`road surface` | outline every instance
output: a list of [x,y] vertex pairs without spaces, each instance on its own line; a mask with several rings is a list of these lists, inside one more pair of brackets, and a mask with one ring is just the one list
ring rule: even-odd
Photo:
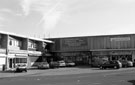
[[[92,73],[87,72],[75,74],[71,73],[75,71],[75,68],[74,70],[70,70],[70,73],[72,74],[55,75],[56,74],[49,75],[45,75],[48,74],[43,72],[40,73],[27,75],[21,76],[10,77],[6,77],[0,78],[0,85],[135,85],[135,69],[121,70],[113,70],[115,69],[107,70],[99,70],[96,72],[94,72],[94,69]],[[54,72],[60,73],[64,72],[65,73],[69,71],[69,70],[60,69],[58,70],[53,70],[52,74],[53,73],[56,73]],[[51,69],[50,72],[52,71]],[[49,74],[49,72],[47,73]]]

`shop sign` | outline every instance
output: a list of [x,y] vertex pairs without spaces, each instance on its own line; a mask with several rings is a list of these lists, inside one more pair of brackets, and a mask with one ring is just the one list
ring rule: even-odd
[[116,37],[114,38],[110,38],[111,41],[130,41],[130,37]]
[[43,54],[39,51],[28,51],[28,55],[31,56],[41,56]]
[[20,54],[27,54],[28,52],[24,50],[9,50],[9,53],[14,53],[17,54],[15,53]]
[[74,47],[87,46],[87,42],[88,44],[87,39],[88,38],[71,38],[69,39],[63,39],[62,42],[62,46],[65,47]]
[[107,51],[109,52],[103,51],[104,52],[100,51],[102,52],[96,51],[91,53],[93,54],[91,55],[131,55],[132,53],[132,51]]
[[103,51],[99,52],[101,51],[96,51],[92,52],[92,55],[108,55],[109,53],[104,51],[102,52]]
[[132,51],[113,51],[108,54],[112,55],[131,55],[132,53]]
[[28,51],[29,54],[41,54],[41,52],[39,51]]
[[20,56],[24,57],[27,57],[29,55],[27,54],[15,54],[15,56],[22,57]]

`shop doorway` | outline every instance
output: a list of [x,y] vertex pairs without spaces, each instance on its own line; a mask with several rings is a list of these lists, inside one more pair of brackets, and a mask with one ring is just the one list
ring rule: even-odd
[[9,58],[9,68],[14,68],[14,63],[15,65],[14,61],[14,58]]
[[19,64],[27,64],[27,58],[10,58],[8,59],[9,63],[9,68],[14,68]]

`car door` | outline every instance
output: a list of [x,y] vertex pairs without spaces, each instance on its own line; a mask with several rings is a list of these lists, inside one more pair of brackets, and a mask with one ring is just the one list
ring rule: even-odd
[[112,68],[115,66],[115,62],[114,61],[110,61],[110,63],[109,67]]

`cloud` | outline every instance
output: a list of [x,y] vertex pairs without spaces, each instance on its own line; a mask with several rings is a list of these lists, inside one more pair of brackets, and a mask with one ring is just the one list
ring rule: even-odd
[[56,12],[50,13],[47,15],[43,15],[45,16],[41,19],[44,20],[40,23],[43,23],[44,29],[45,27],[44,31],[46,31],[50,30],[56,25],[59,20],[61,16],[61,12],[60,12],[54,11]]
[[4,21],[5,19],[2,15],[1,13],[0,15],[0,21]]
[[2,24],[7,20],[5,16],[4,17],[4,13],[10,13],[11,11],[7,9],[0,9],[0,28],[4,27],[6,25]]
[[3,12],[8,13],[12,12],[12,11],[6,8],[2,8],[1,10],[0,8],[0,12]]
[[1,16],[4,16],[6,14],[18,15],[12,10],[7,8],[3,8],[1,9],[0,10]]
[[135,0],[112,0],[112,2],[121,3],[127,4],[135,2]]
[[61,18],[62,14],[64,10],[63,11],[64,5],[62,2],[62,0],[22,0],[21,4],[24,15],[26,15],[26,16],[30,14],[31,12],[32,11],[39,12],[42,16],[41,20],[39,21],[38,25],[40,25],[44,26],[44,29],[52,29],[57,23]]
[[30,10],[30,5],[31,7],[32,1],[30,0],[21,0],[21,4],[24,15],[28,15]]

